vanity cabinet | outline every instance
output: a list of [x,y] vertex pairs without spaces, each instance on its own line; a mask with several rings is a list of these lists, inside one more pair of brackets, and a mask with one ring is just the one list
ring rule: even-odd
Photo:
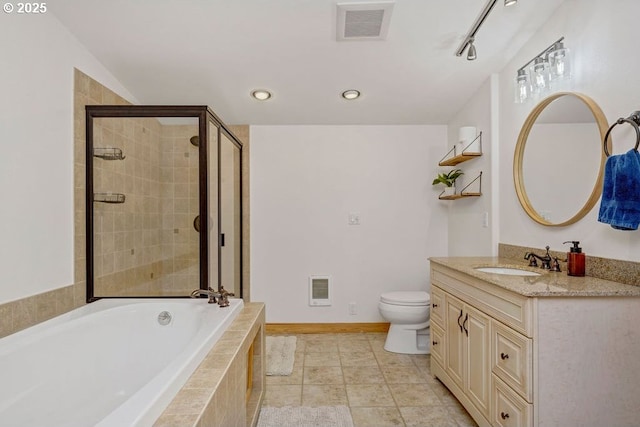
[[[456,397],[480,426],[522,427],[535,426],[614,426],[636,426],[640,417],[640,327],[640,297],[581,295],[559,297],[523,295],[461,271],[431,262],[432,298],[431,330],[432,336],[431,371]],[[520,284],[539,283],[522,277],[514,277]]]
[[445,346],[444,369],[452,379],[485,417],[489,417],[490,389],[490,382],[488,377],[490,357],[490,318],[480,311],[449,294],[445,294],[445,311],[446,327],[443,339]]

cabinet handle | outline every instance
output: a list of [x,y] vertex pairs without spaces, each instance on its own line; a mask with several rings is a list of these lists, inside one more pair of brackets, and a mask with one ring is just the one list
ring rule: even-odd
[[509,355],[504,353],[501,353],[500,356],[502,360],[508,359],[509,357]]
[[461,308],[460,314],[457,320],[457,322],[460,328],[460,332],[462,333],[463,331],[463,327],[461,323],[460,322],[461,319],[463,314],[463,310]]
[[434,308],[438,307],[438,304],[434,303],[432,305],[433,309]]
[[434,346],[438,344],[438,342],[436,341],[432,341],[432,345],[434,345]]
[[469,332],[465,325],[467,325],[466,324],[468,320],[468,313],[467,313],[463,322],[463,328],[467,337],[469,334]]
[[503,420],[505,420],[509,418],[509,414],[504,412],[500,412],[502,413],[500,415]]

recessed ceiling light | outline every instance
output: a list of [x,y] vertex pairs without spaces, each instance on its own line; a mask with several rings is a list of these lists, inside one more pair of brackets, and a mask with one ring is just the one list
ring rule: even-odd
[[357,99],[360,95],[360,92],[357,90],[347,90],[342,93],[342,96],[344,99],[351,100]]
[[270,92],[266,90],[255,90],[251,92],[251,96],[256,99],[262,101],[268,100],[272,96]]

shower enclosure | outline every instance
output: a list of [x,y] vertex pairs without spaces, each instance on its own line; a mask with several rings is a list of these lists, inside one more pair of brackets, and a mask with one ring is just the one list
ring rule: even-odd
[[86,106],[86,168],[87,302],[106,297],[173,297],[188,296],[194,289],[223,288],[242,297],[241,154],[242,144],[207,106],[101,106]]

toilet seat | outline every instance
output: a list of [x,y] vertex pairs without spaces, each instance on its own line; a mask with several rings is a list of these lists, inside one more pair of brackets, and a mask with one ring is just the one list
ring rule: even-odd
[[421,291],[397,291],[391,292],[382,293],[380,297],[380,302],[393,305],[406,306],[428,306],[430,301],[430,296],[427,292]]

